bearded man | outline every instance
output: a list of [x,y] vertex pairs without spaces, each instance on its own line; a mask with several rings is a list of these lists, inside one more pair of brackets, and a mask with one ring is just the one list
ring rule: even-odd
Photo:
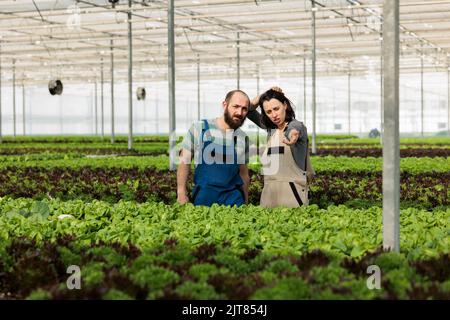
[[[206,119],[192,124],[182,143],[180,154],[180,159],[177,172],[177,201],[181,204],[191,202],[195,205],[210,206],[215,203],[232,206],[240,206],[248,202],[248,188],[250,180],[248,169],[248,136],[240,129],[246,118],[250,104],[250,100],[247,94],[239,89],[228,92],[222,104],[224,112],[222,116],[214,119]],[[191,199],[189,199],[186,187],[192,159],[194,159],[195,168],[194,175],[194,185]]]

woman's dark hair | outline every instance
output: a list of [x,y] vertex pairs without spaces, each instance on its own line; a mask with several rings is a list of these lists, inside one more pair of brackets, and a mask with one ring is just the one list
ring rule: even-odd
[[276,99],[282,103],[287,105],[286,112],[286,117],[285,121],[289,123],[295,118],[295,113],[292,107],[293,103],[289,99],[285,97],[284,93],[283,93],[270,89],[261,95],[259,101],[259,105],[261,109],[261,113],[262,117],[261,121],[267,129],[276,129],[277,127],[270,119],[266,114],[263,107],[263,103],[272,99]]

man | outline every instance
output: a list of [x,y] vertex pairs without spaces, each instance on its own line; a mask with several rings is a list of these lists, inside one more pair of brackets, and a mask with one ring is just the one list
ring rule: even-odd
[[[182,148],[180,152],[180,161],[177,173],[177,200],[181,205],[190,201],[197,205],[210,206],[214,203],[233,206],[239,206],[248,202],[248,188],[250,180],[247,166],[248,160],[248,138],[240,128],[245,121],[249,108],[250,100],[246,93],[240,90],[233,90],[228,93],[222,103],[224,113],[221,117],[210,120],[204,120],[191,126],[182,143]],[[190,165],[193,158],[195,163],[194,186],[191,200],[188,196],[186,186],[190,169]]]

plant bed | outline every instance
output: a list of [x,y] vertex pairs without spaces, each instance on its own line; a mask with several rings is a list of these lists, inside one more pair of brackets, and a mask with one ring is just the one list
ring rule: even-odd
[[[169,204],[176,202],[176,172],[157,170],[153,168],[141,169],[134,167],[127,168],[89,167],[72,168],[12,167],[0,170],[0,196],[9,196],[14,198],[27,197],[36,199],[59,198],[64,200],[79,199],[90,201],[94,199],[115,202],[122,200],[133,200],[138,202],[159,201]],[[365,201],[370,205],[381,205],[382,193],[382,175],[378,172],[369,172],[362,174],[358,172],[344,171],[318,174],[311,186],[310,195],[310,202],[324,208],[331,204],[355,204],[359,206]],[[413,206],[431,209],[433,207],[450,205],[450,173],[433,173],[411,174],[405,172],[401,174],[400,195],[401,201]],[[260,204],[260,199],[263,186],[263,177],[258,173],[250,170],[251,182],[249,188],[249,203],[256,205]],[[192,174],[188,182],[188,191],[190,191],[192,182]]]
[[[192,249],[182,245],[175,239],[170,239],[152,248],[140,250],[130,243],[126,245],[102,242],[81,247],[74,237],[66,236],[52,243],[46,242],[39,244],[27,238],[17,238],[3,248],[3,255],[0,261],[0,291],[4,294],[3,299],[54,299],[58,300],[77,299],[102,299],[107,300],[122,299],[195,299],[208,300],[221,299],[244,300],[259,299],[276,300],[323,299],[450,299],[450,255],[442,254],[435,258],[413,261],[408,261],[403,254],[384,252],[380,249],[367,253],[358,259],[338,256],[329,252],[314,250],[300,254],[281,255],[271,254],[256,248],[236,252],[225,243],[218,245],[203,243]],[[69,275],[66,271],[70,264],[80,267],[80,289],[69,290],[67,284]],[[381,269],[379,289],[369,289],[367,269],[371,265],[376,265]]]

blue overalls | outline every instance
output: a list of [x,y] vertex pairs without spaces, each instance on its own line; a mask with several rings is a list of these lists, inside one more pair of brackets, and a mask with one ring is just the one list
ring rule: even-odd
[[[244,193],[242,189],[243,181],[239,173],[240,165],[237,160],[237,153],[235,147],[236,143],[236,139],[232,140],[234,141],[233,146],[211,145],[215,143],[211,139],[211,135],[205,138],[205,133],[209,131],[209,125],[207,120],[203,120],[203,126],[200,138],[201,151],[200,155],[201,159],[200,163],[196,163],[194,175],[194,186],[192,198],[193,205],[199,205],[210,206],[215,203],[220,204],[233,206],[234,205],[239,206],[245,203]],[[231,156],[234,160],[225,160]],[[221,149],[221,153],[217,152]]]

